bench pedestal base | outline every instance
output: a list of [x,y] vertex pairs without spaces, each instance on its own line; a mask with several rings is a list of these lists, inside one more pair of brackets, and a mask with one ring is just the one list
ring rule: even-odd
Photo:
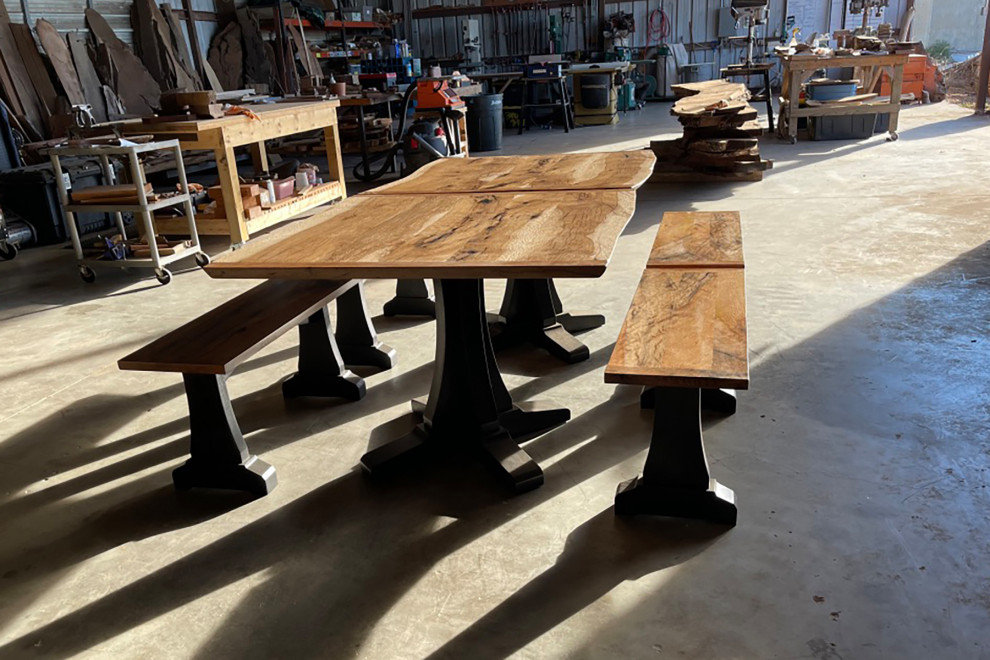
[[[646,390],[654,396],[654,424],[648,453],[642,476],[619,485],[615,500],[615,510],[617,514],[629,515],[640,514],[702,519],[728,525],[736,525],[736,506],[733,492],[710,477],[703,441],[701,421],[701,409],[704,391],[696,388],[657,388]],[[716,396],[715,400],[724,404],[727,400]]]
[[733,491],[714,480],[710,480],[709,489],[702,491],[652,487],[642,476],[619,484],[616,493],[614,507],[616,515],[651,515],[698,519],[735,526],[737,518],[737,511]]
[[[568,421],[570,417],[570,410],[557,407],[552,403],[539,401],[527,401],[512,405],[510,409],[499,412],[499,420],[501,424],[514,440],[521,441],[539,435]],[[427,402],[426,398],[417,398],[410,401],[413,413],[423,415],[426,409]]]
[[399,279],[397,283],[395,296],[383,306],[383,314],[388,317],[397,316],[423,316],[435,318],[436,314],[436,302],[432,291],[428,282],[421,279]]
[[396,353],[395,349],[380,342],[368,313],[363,292],[363,281],[358,281],[354,286],[337,298],[337,325],[335,337],[344,364],[352,366],[370,366],[385,370],[394,367]]
[[589,349],[572,335],[564,324],[564,320],[577,330],[594,328],[599,318],[604,323],[604,317],[593,315],[574,317],[563,313],[551,279],[509,279],[507,283],[504,297],[499,315],[493,315],[489,318],[494,347],[498,350],[523,343],[530,343],[546,350],[553,356],[567,363],[575,363],[588,359],[590,355]]
[[437,348],[434,374],[428,401],[421,409],[424,421],[413,432],[366,453],[360,461],[364,470],[373,476],[384,475],[402,468],[405,463],[432,451],[468,453],[477,455],[507,481],[513,492],[519,493],[534,489],[543,483],[543,471],[519,445],[515,433],[535,433],[568,420],[571,413],[565,409],[528,412],[514,404],[503,382],[495,359],[484,310],[483,282],[479,280],[442,280],[437,283]]
[[340,397],[356,401],[361,399],[367,394],[364,380],[346,369],[330,326],[329,312],[327,308],[323,307],[309,317],[306,322],[298,326],[300,340],[299,345],[298,372],[282,383],[283,396],[290,398],[307,396],[314,397]]
[[173,471],[173,483],[180,490],[196,487],[243,490],[258,496],[267,495],[277,484],[276,469],[249,452],[233,411],[226,385],[226,377],[222,375],[183,374],[185,390],[190,413],[190,459],[182,466]]

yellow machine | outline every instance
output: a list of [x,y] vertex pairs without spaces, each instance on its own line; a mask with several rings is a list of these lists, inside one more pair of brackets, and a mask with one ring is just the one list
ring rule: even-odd
[[618,90],[617,79],[630,70],[632,66],[627,62],[611,62],[591,65],[572,65],[568,71],[573,81],[574,125],[601,125],[618,123]]

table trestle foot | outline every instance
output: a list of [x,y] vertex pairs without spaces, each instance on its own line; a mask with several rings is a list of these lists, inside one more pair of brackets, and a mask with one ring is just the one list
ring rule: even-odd
[[436,314],[436,305],[435,298],[428,282],[421,279],[401,279],[397,281],[395,296],[383,305],[383,314],[388,317],[397,316],[423,316],[435,318]]
[[366,385],[361,378],[346,369],[330,325],[329,310],[323,307],[298,326],[300,339],[298,365],[298,372],[282,383],[283,396],[290,398],[307,396],[318,397],[340,397],[356,401],[362,399],[366,393]]

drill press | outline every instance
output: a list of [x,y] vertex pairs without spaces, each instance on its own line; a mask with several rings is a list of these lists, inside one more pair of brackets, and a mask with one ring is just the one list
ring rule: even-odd
[[736,20],[736,25],[745,24],[747,28],[747,34],[744,38],[747,46],[747,52],[745,66],[750,66],[754,64],[753,56],[754,46],[756,42],[756,26],[766,24],[769,0],[731,0],[730,13]]

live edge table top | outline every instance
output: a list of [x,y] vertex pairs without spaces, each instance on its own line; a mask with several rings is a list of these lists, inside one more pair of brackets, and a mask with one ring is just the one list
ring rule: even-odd
[[617,239],[635,210],[635,193],[630,190],[593,190],[583,191],[441,195],[360,195],[346,200],[311,217],[280,228],[214,260],[206,271],[217,278],[309,279],[412,278],[462,279],[509,278],[597,277],[603,274]]
[[651,175],[655,162],[655,155],[649,150],[548,155],[440,159],[425,166],[403,179],[368,191],[368,195],[483,192],[508,192],[574,190],[633,190],[641,186]]

